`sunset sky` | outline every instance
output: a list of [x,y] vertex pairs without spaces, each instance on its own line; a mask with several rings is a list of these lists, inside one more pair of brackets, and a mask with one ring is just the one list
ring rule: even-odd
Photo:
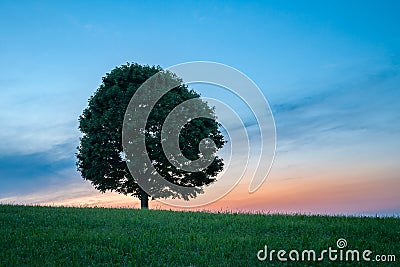
[[[100,194],[76,172],[75,157],[79,143],[78,117],[87,105],[87,101],[101,83],[101,78],[115,67],[130,62],[167,67],[190,61],[208,61],[226,64],[242,72],[255,82],[269,102],[276,125],[276,155],[269,176],[255,193],[248,193],[249,177],[245,176],[232,191],[220,200],[197,209],[263,212],[374,215],[400,215],[400,5],[398,1],[262,1],[202,1],[196,2],[162,1],[13,1],[1,0],[0,8],[0,203],[130,207],[141,206],[137,199],[112,193]],[[150,201],[150,208],[172,208],[157,201]],[[231,104],[241,110],[236,98]],[[247,117],[247,125],[252,125],[251,118]],[[229,97],[222,97],[221,101],[229,101]]]

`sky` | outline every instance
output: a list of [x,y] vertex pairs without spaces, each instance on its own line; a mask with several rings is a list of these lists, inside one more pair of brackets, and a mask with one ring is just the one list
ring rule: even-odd
[[[276,148],[275,159],[269,174],[262,186],[254,193],[248,193],[249,177],[244,177],[231,192],[217,201],[197,209],[282,213],[338,214],[400,216],[400,104],[400,16],[400,4],[396,1],[187,1],[13,1],[1,0],[0,5],[0,161],[0,203],[122,207],[139,207],[139,202],[131,197],[112,193],[100,194],[76,171],[75,156],[79,142],[78,117],[99,85],[103,76],[117,66],[130,62],[167,67],[189,61],[206,61],[217,62],[233,67],[246,75],[260,88],[270,105],[276,128]],[[150,208],[172,208],[158,201],[150,201]]]

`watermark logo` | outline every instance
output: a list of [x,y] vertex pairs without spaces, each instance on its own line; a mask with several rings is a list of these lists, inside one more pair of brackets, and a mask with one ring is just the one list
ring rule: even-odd
[[346,239],[342,238],[339,238],[336,243],[337,247],[340,249],[347,247],[347,243]]
[[[217,200],[225,195],[235,187],[243,177],[251,178],[248,191],[252,194],[262,185],[268,174],[274,158],[276,146],[276,133],[274,119],[268,103],[264,95],[254,82],[241,72],[227,65],[211,62],[189,62],[170,67],[152,76],[139,87],[133,96],[128,106],[125,114],[122,135],[122,141],[127,164],[130,172],[140,187],[149,195],[168,205],[183,207],[192,207],[205,205]],[[237,110],[223,99],[202,97],[200,101],[205,101],[211,106],[215,108],[217,120],[224,130],[229,148],[229,155],[223,158],[225,166],[217,181],[207,188],[207,193],[201,195],[202,188],[183,186],[167,181],[162,174],[157,172],[146,150],[146,141],[143,133],[151,111],[165,94],[180,85],[205,84],[227,90],[241,100],[251,111],[254,121],[251,125],[238,114]],[[198,118],[208,118],[209,114],[203,113],[197,108],[199,99],[191,99],[181,103],[174,108],[163,123],[161,137],[163,151],[171,164],[182,171],[193,172],[204,170],[213,162],[216,150],[211,139],[207,138],[199,141],[199,149],[202,157],[193,161],[184,157],[179,145],[179,133],[187,122]],[[195,202],[189,201],[183,202],[176,198],[169,196],[168,192],[183,196],[196,196]],[[166,72],[176,75],[179,79],[165,80]],[[190,117],[181,115],[191,113]]]
[[346,249],[347,245],[347,240],[343,238],[339,238],[336,243],[336,247],[328,247],[328,249],[325,249],[318,252],[318,251],[312,249],[306,250],[296,250],[294,249],[289,251],[280,249],[282,250],[269,249],[267,245],[262,249],[257,252],[257,257],[259,261],[279,261],[283,262],[290,261],[305,261],[312,262],[328,260],[331,261],[345,261],[349,262],[353,261],[382,262],[396,262],[396,256],[393,254],[375,254],[370,250]]

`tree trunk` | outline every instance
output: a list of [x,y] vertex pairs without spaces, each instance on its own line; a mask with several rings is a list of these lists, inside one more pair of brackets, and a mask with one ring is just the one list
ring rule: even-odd
[[141,189],[140,191],[141,209],[148,209],[148,202],[149,196],[145,191]]

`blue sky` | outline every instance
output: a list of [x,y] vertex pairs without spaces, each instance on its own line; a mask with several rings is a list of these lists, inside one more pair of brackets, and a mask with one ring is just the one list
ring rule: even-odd
[[[321,190],[333,198],[324,201],[315,195],[314,203],[322,203],[320,207],[301,200],[306,192],[294,190],[291,196],[301,204],[283,205],[278,199],[273,206],[262,190],[246,208],[305,212],[400,213],[400,194],[393,189],[399,186],[400,126],[400,30],[400,4],[396,1],[315,1],[299,2],[267,1],[263,2],[235,1],[174,2],[92,1],[4,1],[0,1],[0,120],[2,127],[0,134],[0,202],[30,203],[51,202],[75,194],[83,197],[90,186],[83,182],[75,170],[75,149],[79,142],[77,119],[101,81],[101,77],[115,67],[128,62],[134,62],[165,67],[189,61],[214,61],[229,65],[241,71],[251,78],[265,94],[274,114],[277,130],[277,149],[276,160],[269,178],[263,186],[268,191],[306,185],[332,188],[330,192]],[[334,196],[343,196],[348,202],[339,202]],[[294,181],[285,187],[284,181]],[[349,203],[355,207],[348,210]],[[382,203],[375,207],[372,203]]]

